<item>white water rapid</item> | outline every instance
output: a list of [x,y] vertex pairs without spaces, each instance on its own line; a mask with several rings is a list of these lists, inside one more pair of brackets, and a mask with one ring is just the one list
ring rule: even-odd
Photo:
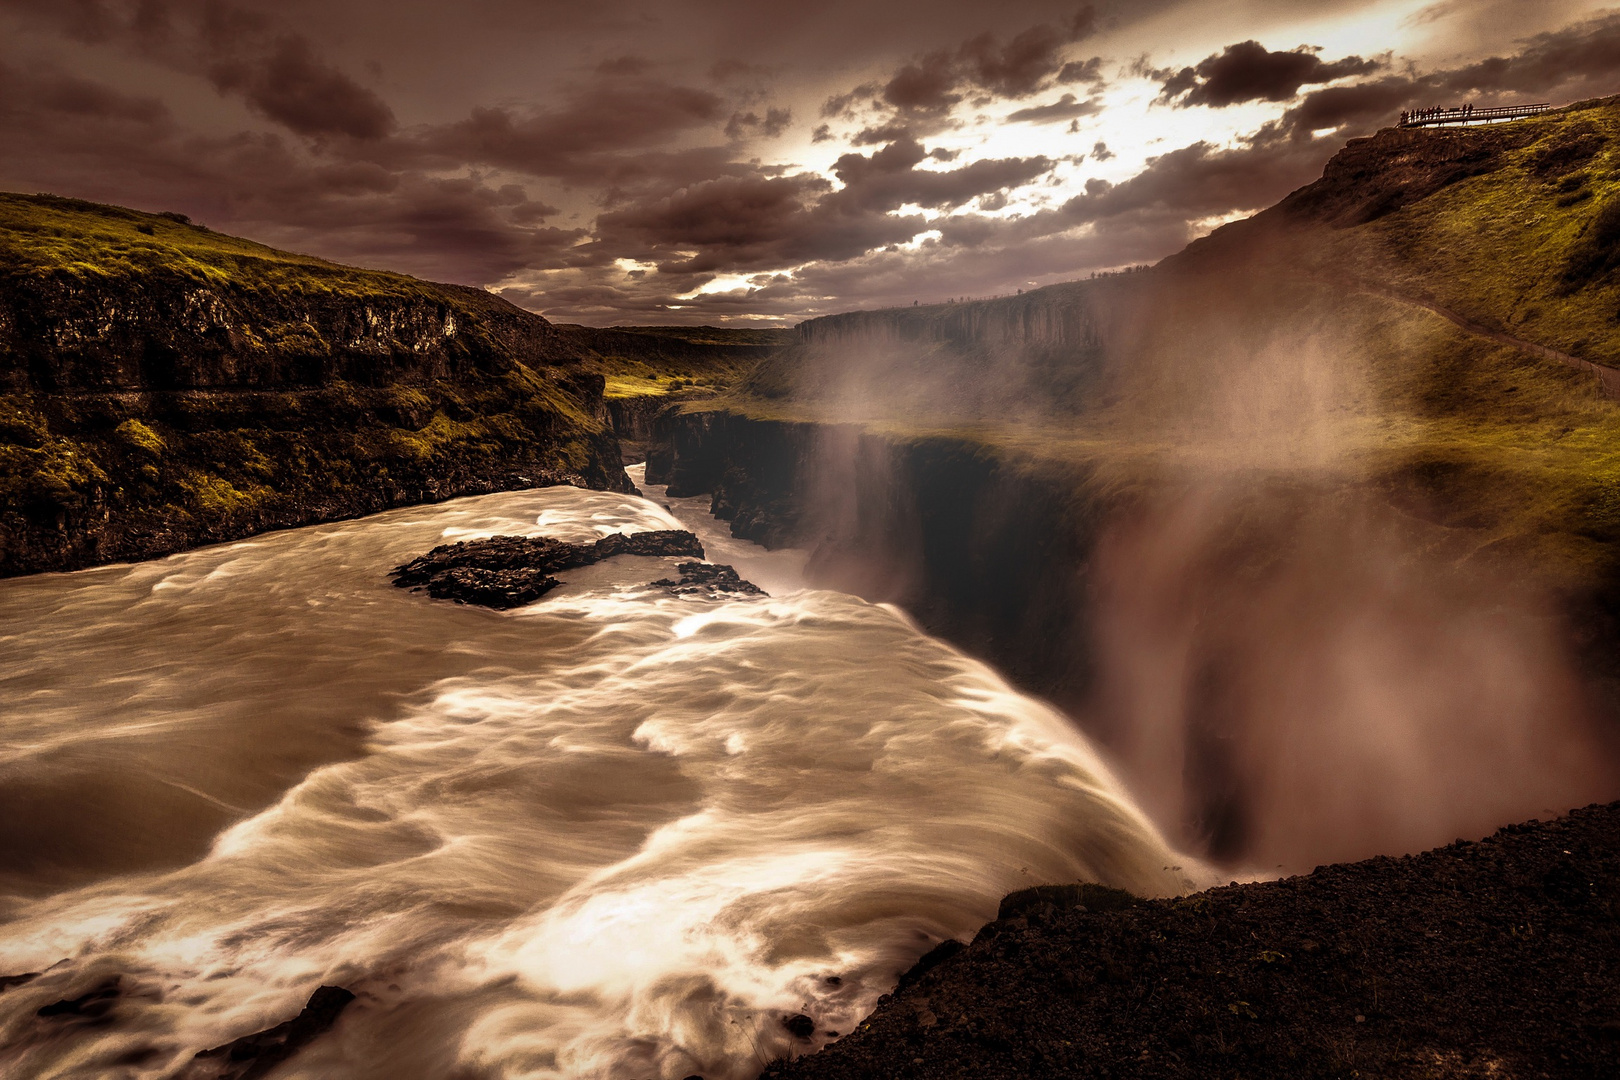
[[[195,1053],[292,1018],[320,984],[358,994],[336,1026],[274,1072],[277,1078],[751,1078],[771,1059],[848,1032],[916,958],[945,937],[969,937],[1008,891],[1034,883],[1096,880],[1152,895],[1183,891],[1194,882],[1068,721],[886,607],[797,585],[794,553],[768,554],[705,528],[712,561],[730,561],[773,595],[724,601],[675,596],[649,585],[681,560],[622,557],[561,575],[567,585],[526,609],[494,613],[392,588],[386,571],[444,541],[504,533],[588,540],[610,532],[680,527],[655,501],[562,487],[497,494],[273,534],[146,563],[0,582],[0,975],[44,973],[0,993],[0,1076],[33,1078],[186,1076]],[[39,1017],[40,1007],[82,994],[116,974],[122,991],[105,1023]],[[816,1020],[815,1038],[795,1041],[781,1021],[802,1011]]]

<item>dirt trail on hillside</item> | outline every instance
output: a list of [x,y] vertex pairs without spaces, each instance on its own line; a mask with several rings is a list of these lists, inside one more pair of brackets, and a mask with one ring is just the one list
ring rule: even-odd
[[1620,369],[1600,364],[1490,328],[1432,301],[1408,296],[1361,284],[1361,290],[1383,298],[1425,309],[1446,319],[1472,335],[1521,349],[1539,357],[1596,374],[1604,396],[1620,400]]

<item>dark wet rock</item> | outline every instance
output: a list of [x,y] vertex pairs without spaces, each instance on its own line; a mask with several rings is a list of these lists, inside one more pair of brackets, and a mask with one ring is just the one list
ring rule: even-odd
[[331,1028],[344,1010],[356,996],[344,988],[323,986],[316,990],[298,1016],[266,1030],[242,1037],[222,1046],[197,1053],[188,1076],[213,1080],[255,1080],[265,1076],[300,1049]]
[[815,1022],[810,1016],[801,1013],[782,1018],[782,1025],[793,1036],[800,1039],[809,1039],[814,1035],[816,1027]]
[[60,1000],[42,1007],[36,1012],[38,1016],[45,1019],[68,1020],[101,1020],[107,1016],[121,993],[120,986],[122,980],[120,976],[112,976],[77,998]]
[[652,585],[665,588],[679,595],[703,595],[717,597],[723,594],[760,596],[768,595],[762,589],[740,577],[733,567],[728,565],[697,562],[686,562],[678,566],[681,575],[679,579],[658,579]]
[[574,544],[543,537],[498,536],[440,546],[391,572],[397,587],[425,589],[431,597],[505,610],[532,602],[562,583],[552,574],[592,564],[616,555],[666,556],[703,556],[703,548],[695,534],[677,529],[611,534],[591,544]]
[[1025,1080],[1032,1077],[1288,1080],[1501,1076],[1591,1080],[1613,1076],[1620,1026],[1620,802],[1574,812],[1564,819],[1507,827],[1483,842],[1454,844],[1422,854],[1322,867],[1306,876],[1218,888],[1178,899],[1141,900],[1085,886],[1029,889],[1008,896],[999,920],[984,927],[970,944],[906,979],[857,1030],[818,1053],[774,1064],[763,1075],[771,1080],[852,1080],[883,1077]]
[[694,534],[683,530],[658,530],[633,533],[621,533],[605,536],[591,545],[582,546],[590,553],[587,562],[593,562],[617,555],[655,556],[694,556],[701,559],[705,553],[702,544]]

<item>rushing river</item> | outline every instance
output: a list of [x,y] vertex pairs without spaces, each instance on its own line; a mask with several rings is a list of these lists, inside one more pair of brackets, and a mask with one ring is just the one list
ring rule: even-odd
[[[852,1027],[918,956],[946,937],[969,937],[1008,891],[1033,883],[1092,879],[1155,895],[1187,889],[1190,877],[1068,722],[886,607],[801,585],[795,553],[767,553],[719,534],[690,504],[668,503],[703,533],[712,560],[730,562],[772,595],[716,602],[651,587],[680,560],[622,557],[562,575],[567,585],[529,608],[498,614],[392,588],[386,571],[444,541],[505,533],[588,540],[610,532],[682,527],[659,502],[568,487],[496,494],[268,535],[143,564],[0,581],[0,974],[44,973],[0,992],[0,1076],[164,1078],[186,1069],[195,1053],[293,1017],[318,985],[342,985],[358,995],[334,1028],[281,1068],[276,1077],[751,1077],[772,1057],[807,1050]],[[40,1007],[82,994],[116,974],[121,993],[104,1023],[39,1017]],[[815,1018],[817,1035],[796,1041],[781,1021],[800,1012]]]

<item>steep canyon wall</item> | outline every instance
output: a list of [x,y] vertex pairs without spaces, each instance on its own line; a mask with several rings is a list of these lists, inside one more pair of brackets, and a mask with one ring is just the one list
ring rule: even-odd
[[109,240],[92,243],[96,263],[26,262],[28,230],[0,236],[25,250],[0,276],[0,577],[145,558],[274,529],[359,515],[401,505],[559,482],[617,491],[629,488],[603,398],[604,379],[549,322],[480,290],[334,266],[256,248],[248,254],[219,255],[217,248],[244,243],[151,215],[65,202],[69,224],[90,234],[110,221],[151,246],[153,265],[130,266],[128,250]]

